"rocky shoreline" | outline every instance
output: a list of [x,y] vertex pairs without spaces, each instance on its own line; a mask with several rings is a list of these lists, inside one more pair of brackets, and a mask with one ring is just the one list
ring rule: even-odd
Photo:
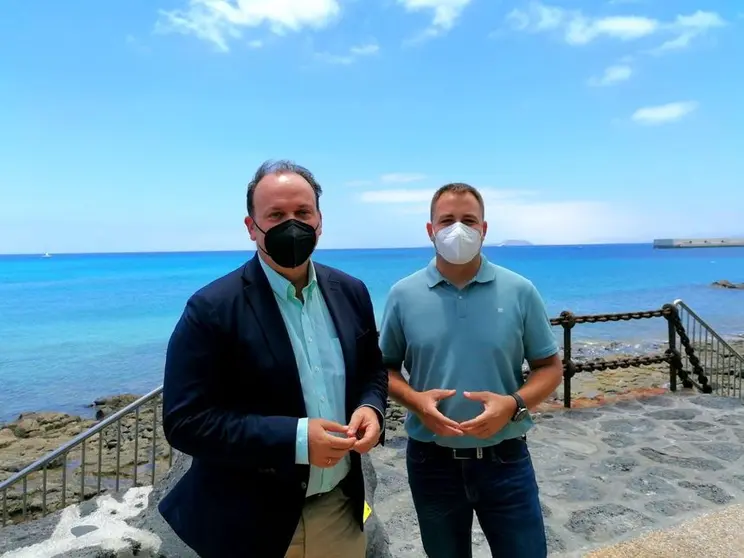
[[[88,499],[97,492],[99,480],[98,470],[100,461],[100,485],[105,490],[115,490],[117,486],[116,470],[120,471],[118,487],[122,489],[135,485],[135,469],[138,485],[150,484],[152,479],[153,435],[155,451],[155,478],[159,479],[169,469],[170,449],[164,437],[160,407],[147,404],[136,416],[131,414],[121,419],[120,428],[114,423],[85,443],[85,479],[82,478],[82,453],[80,448],[71,451],[65,463],[60,458],[49,464],[46,470],[47,512],[62,506],[62,480],[66,478],[65,504]],[[8,478],[138,398],[131,393],[96,400],[91,406],[95,419],[65,413],[47,412],[23,413],[14,421],[0,426],[0,482]],[[615,401],[662,394],[669,390],[669,369],[666,363],[577,374],[571,381],[572,408],[592,407]],[[28,518],[41,516],[44,504],[40,493],[45,479],[41,471],[28,477],[28,497],[25,503]],[[387,415],[387,428],[391,436],[402,435],[406,410],[391,400]],[[20,519],[24,504],[19,483],[7,492],[7,510],[10,523]],[[563,388],[562,384],[549,400],[536,409],[538,413],[557,410],[563,407]],[[618,345],[610,343],[601,348],[609,360],[632,355],[611,353]],[[577,347],[574,352],[576,362],[594,356],[592,351]],[[731,341],[735,349],[744,353],[744,338]],[[662,352],[666,347],[659,344],[652,353]],[[0,514],[2,514],[2,494],[0,494]]]
[[[25,504],[27,518],[41,517],[45,506],[48,513],[73,502],[89,499],[98,493],[99,482],[103,492],[135,486],[135,476],[138,485],[151,484],[153,472],[153,444],[155,460],[155,478],[159,480],[169,469],[170,449],[163,434],[161,409],[147,403],[137,414],[129,414],[88,439],[85,443],[70,451],[66,458],[60,457],[49,463],[45,470],[33,473],[27,477],[27,496],[24,503],[22,482],[16,484],[7,490],[7,515],[10,523],[21,520]],[[140,397],[131,393],[96,400],[92,405],[96,419],[89,419],[65,413],[51,412],[22,413],[15,421],[0,426],[0,481],[5,480],[97,424],[102,420]],[[0,515],[4,496],[0,493]],[[41,496],[46,485],[46,502]]]

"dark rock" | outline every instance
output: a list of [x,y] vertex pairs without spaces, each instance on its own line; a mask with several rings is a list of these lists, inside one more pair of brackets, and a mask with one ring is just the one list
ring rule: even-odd
[[662,467],[652,467],[647,470],[648,474],[662,478],[668,480],[679,480],[684,478],[684,475],[674,470]]
[[694,443],[694,445],[710,455],[711,455],[725,461],[732,462],[737,461],[744,453],[744,447],[738,444],[718,442],[711,443]]
[[672,499],[648,502],[645,506],[647,511],[670,517],[700,509],[701,505],[695,501]]
[[643,410],[644,408],[642,404],[635,400],[627,400],[623,401],[616,402],[614,406],[619,409],[624,410]]
[[566,551],[566,544],[554,530],[550,526],[546,526],[545,533],[546,533],[547,545],[549,555]]
[[619,456],[617,457],[607,458],[597,463],[593,463],[591,466],[592,469],[601,474],[625,473],[633,471],[639,464],[638,460],[631,457],[623,456]]
[[640,401],[645,405],[650,406],[667,407],[671,407],[675,404],[673,400],[665,396],[658,396],[654,397],[649,397]]
[[578,478],[574,478],[564,481],[555,481],[547,480],[543,481],[540,487],[541,492],[556,499],[571,502],[594,502],[599,500],[604,496],[603,492],[598,485],[583,479]]
[[568,410],[564,412],[562,416],[567,420],[571,420],[585,422],[596,420],[604,416],[604,414],[597,411],[593,409],[578,409],[574,410]]
[[602,439],[602,442],[614,448],[625,448],[633,445],[635,442],[632,438],[624,434],[620,433],[613,433]]
[[636,530],[652,526],[654,524],[654,520],[630,508],[618,504],[610,503],[591,507],[583,510],[574,511],[565,526],[569,531],[582,535],[588,542],[603,542]]
[[98,527],[90,525],[80,526],[74,527],[70,530],[72,534],[78,537],[82,536],[86,534],[94,531],[98,529]]
[[699,411],[692,409],[666,409],[649,412],[645,415],[655,420],[691,420],[699,415]]
[[[156,506],[189,468],[192,459],[182,454],[176,454],[172,468],[147,496],[142,492],[129,502],[130,510],[137,507],[137,498],[147,502],[147,507],[138,515],[130,514],[121,518],[118,529],[123,528],[121,541],[128,550],[112,552],[103,549],[99,546],[91,546],[58,554],[56,558],[97,558],[110,555],[114,557],[141,556],[164,558],[199,558],[196,554],[179,539],[159,514]],[[0,538],[0,556],[9,551],[27,547],[48,540],[59,524],[61,514],[70,510],[56,512],[42,519],[5,527]],[[367,501],[373,510],[365,526],[368,541],[367,558],[391,558],[388,536],[375,511],[375,500],[377,485],[377,475],[368,455],[361,457],[365,480],[365,492]],[[91,532],[107,528],[107,523],[97,523],[92,517],[96,510],[101,514],[97,499],[84,503],[80,510],[82,519],[70,528],[70,536],[81,538]],[[128,498],[122,493],[103,497],[115,496],[114,501],[120,503]],[[156,554],[154,548],[158,538],[162,542]],[[112,509],[111,514],[117,515],[116,509]],[[117,532],[115,527],[110,533]]]
[[33,545],[48,539],[51,537],[60,519],[61,511],[58,511],[43,518],[27,522],[14,525],[13,524],[0,528],[0,556],[4,556],[6,552]]
[[721,488],[713,484],[705,483],[695,483],[687,481],[680,481],[678,486],[695,491],[698,497],[719,505],[726,504],[732,501],[733,497]]
[[722,280],[714,281],[711,285],[715,287],[723,288],[728,289],[744,289],[744,283],[732,283],[730,280]]
[[[688,402],[708,409],[729,410],[741,410],[744,406],[744,402],[743,402],[737,398],[708,395],[700,395],[689,398]],[[742,417],[738,416],[738,424],[742,424]]]
[[640,449],[638,453],[647,458],[658,463],[690,469],[705,471],[717,471],[725,468],[721,463],[703,458],[695,457],[685,457],[670,455],[651,448],[646,447]]
[[679,421],[675,422],[675,426],[679,427],[686,431],[692,431],[711,430],[711,432],[717,432],[721,431],[721,429],[710,423],[702,421]]
[[666,496],[675,494],[677,490],[673,484],[662,478],[652,475],[647,474],[631,479],[626,485],[628,489],[634,492],[646,495],[659,495]]
[[600,421],[600,427],[603,431],[615,433],[623,433],[627,434],[632,433],[649,433],[655,430],[655,425],[653,421],[645,418],[629,418],[625,419],[615,419]]
[[[150,495],[148,508],[137,518],[135,526],[156,534],[162,541],[160,552],[162,558],[198,558],[195,553],[180,540],[162,518],[157,509],[157,505],[189,468],[191,461],[190,457],[181,454],[177,454],[171,470]],[[365,480],[365,488],[366,498],[373,510],[365,525],[365,530],[367,538],[367,558],[392,558],[388,547],[389,541],[387,534],[375,511],[375,501],[378,484],[377,474],[368,455],[363,455],[362,464]]]
[[730,477],[724,478],[725,481],[744,493],[744,475],[734,475]]
[[717,423],[727,426],[744,426],[744,420],[741,415],[733,414],[725,414],[715,419]]

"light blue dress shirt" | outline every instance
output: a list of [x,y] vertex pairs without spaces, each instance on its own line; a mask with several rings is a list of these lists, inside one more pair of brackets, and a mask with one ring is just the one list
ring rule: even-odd
[[[340,342],[331,316],[317,282],[314,266],[310,262],[308,284],[302,291],[304,302],[297,298],[295,288],[289,281],[271,268],[259,257],[260,263],[272,288],[287,330],[295,356],[308,417],[298,419],[296,449],[296,464],[309,464],[308,437],[308,418],[322,418],[342,424],[346,424],[345,393],[345,364]],[[348,454],[332,468],[321,468],[311,465],[306,496],[332,491],[350,470],[350,459]]]

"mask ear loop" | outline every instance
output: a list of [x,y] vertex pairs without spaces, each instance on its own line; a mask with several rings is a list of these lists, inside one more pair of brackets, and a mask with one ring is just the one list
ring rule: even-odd
[[[266,256],[271,257],[271,256],[265,248],[261,246],[257,241],[256,245]],[[256,224],[258,223],[253,218],[253,223],[254,227],[258,229],[264,236],[266,236],[266,232],[260,227]]]

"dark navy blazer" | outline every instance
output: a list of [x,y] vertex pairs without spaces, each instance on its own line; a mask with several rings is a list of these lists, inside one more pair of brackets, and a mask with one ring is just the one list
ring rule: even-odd
[[[180,538],[203,558],[283,558],[302,514],[310,466],[294,464],[297,418],[307,416],[299,375],[291,343],[272,290],[256,256],[240,268],[207,285],[191,296],[168,344],[164,378],[163,424],[166,438],[174,448],[193,457],[191,468],[159,505],[159,511]],[[359,280],[331,267],[315,264],[317,280],[337,330],[346,366],[346,421],[361,404],[368,404],[381,411],[382,438],[388,390],[387,373],[383,366],[372,303],[366,286]],[[363,529],[364,487],[359,453],[351,452],[351,470],[340,486],[353,502],[356,518]]]

